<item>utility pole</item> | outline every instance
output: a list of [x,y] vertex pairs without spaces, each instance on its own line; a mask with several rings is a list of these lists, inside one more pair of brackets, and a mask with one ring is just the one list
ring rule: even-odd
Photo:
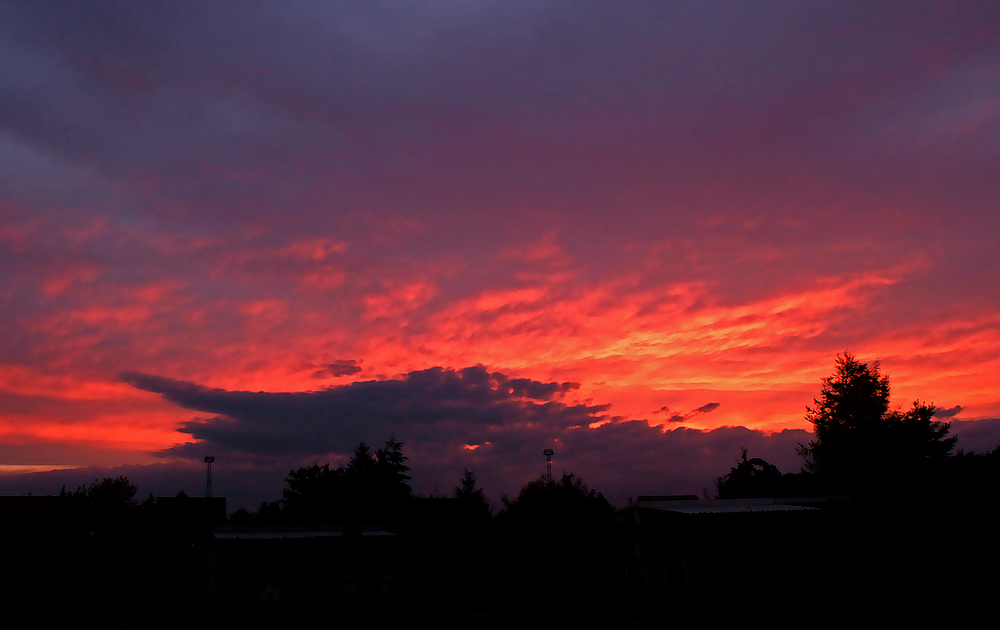
[[546,475],[547,483],[552,483],[552,457],[554,454],[554,450],[549,448],[543,451],[543,453],[546,457]]
[[212,496],[212,464],[216,459],[212,456],[206,456],[204,460],[207,464],[206,494],[206,497],[211,498]]

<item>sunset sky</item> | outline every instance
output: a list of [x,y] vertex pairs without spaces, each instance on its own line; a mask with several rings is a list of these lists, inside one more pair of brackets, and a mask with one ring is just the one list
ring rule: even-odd
[[733,464],[741,446],[789,471],[799,467],[795,444],[810,440],[805,412],[840,352],[882,362],[896,404],[935,403],[967,449],[992,449],[1000,431],[1000,3],[988,2],[537,2],[11,2],[0,12],[0,490],[57,493],[60,484],[113,468],[145,481],[139,491],[176,492],[213,453],[221,491],[248,503],[277,498],[287,469],[317,462],[339,464],[358,441],[403,440],[418,492],[451,492],[465,468],[474,469],[494,499],[543,472],[542,448],[555,448],[555,469],[572,470],[617,501],[640,492],[699,492]]

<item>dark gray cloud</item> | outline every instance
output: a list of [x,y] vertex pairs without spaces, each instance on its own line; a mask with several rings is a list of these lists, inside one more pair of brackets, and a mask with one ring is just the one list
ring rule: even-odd
[[316,367],[321,368],[314,372],[313,377],[319,379],[346,376],[356,374],[363,371],[356,360],[337,360],[331,363]]
[[960,404],[950,408],[942,409],[936,409],[934,415],[939,418],[949,418],[953,417],[963,410],[963,408]]
[[497,440],[514,430],[557,432],[570,426],[584,426],[601,419],[608,405],[565,404],[560,401],[563,394],[579,386],[573,383],[548,383],[515,378],[477,366],[457,370],[434,368],[409,373],[398,379],[352,383],[317,392],[285,393],[226,391],[161,377],[135,373],[122,374],[122,380],[138,388],[163,395],[166,399],[188,409],[215,414],[219,416],[190,420],[179,429],[201,442],[171,449],[170,453],[196,459],[207,449],[246,457],[303,456],[349,452],[359,440],[378,441],[393,433],[416,444],[431,443],[442,449],[457,449],[465,445]]
[[655,414],[672,414],[665,420],[669,423],[677,423],[685,421],[696,415],[704,413],[710,413],[719,407],[721,403],[711,402],[691,411],[682,414],[677,412],[671,413],[669,407],[665,406],[653,412]]

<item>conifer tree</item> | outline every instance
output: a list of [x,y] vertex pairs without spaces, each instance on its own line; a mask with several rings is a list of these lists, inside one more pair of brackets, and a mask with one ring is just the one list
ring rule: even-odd
[[890,386],[888,376],[881,373],[879,362],[865,363],[848,353],[836,358],[834,374],[823,379],[820,397],[807,410],[806,418],[813,424],[816,438],[807,445],[800,448],[800,454],[806,458],[806,470],[816,474],[829,490],[854,492],[866,486],[906,481],[947,459],[956,441],[956,437],[948,437],[950,424],[933,421],[934,406],[916,401],[908,412],[890,409]]

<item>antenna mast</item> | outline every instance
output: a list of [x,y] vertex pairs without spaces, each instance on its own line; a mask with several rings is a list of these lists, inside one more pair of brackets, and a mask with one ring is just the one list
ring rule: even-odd
[[543,455],[547,456],[546,457],[546,477],[547,483],[552,483],[552,457],[554,454],[554,450],[550,448],[543,450]]
[[212,496],[212,464],[215,460],[215,457],[211,456],[206,456],[204,460],[207,464],[206,494],[206,497],[211,498]]

